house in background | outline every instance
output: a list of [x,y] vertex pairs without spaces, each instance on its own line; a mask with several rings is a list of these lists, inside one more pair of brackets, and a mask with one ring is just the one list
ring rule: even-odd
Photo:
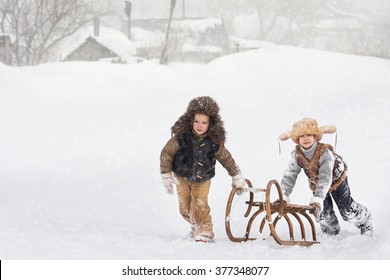
[[156,30],[152,31],[138,27],[133,27],[131,30],[131,37],[137,51],[137,56],[150,60],[159,59],[165,42],[165,34],[160,30]]
[[101,26],[95,24],[94,26],[88,26],[80,29],[72,35],[62,40],[50,50],[46,59],[47,62],[52,61],[103,61],[101,60],[116,62],[120,62],[124,63],[129,62],[133,59],[136,54],[136,46],[129,40],[125,34],[115,29]]
[[229,36],[221,19],[217,18],[198,18],[196,19],[192,19],[176,20],[172,22],[168,52],[171,60],[178,61],[202,62],[206,63],[214,59],[230,52],[230,43]]
[[[175,19],[172,21],[168,44],[168,57],[169,61],[201,62],[206,63],[215,58],[231,52],[229,37],[221,18],[186,18],[184,19]],[[148,59],[159,58],[165,43],[165,36],[168,23],[168,19],[143,19],[141,20],[132,20],[131,25],[131,37],[137,47],[137,55]],[[127,34],[128,23],[123,22],[122,30]]]
[[0,33],[0,62],[9,65],[11,65],[13,60],[12,47],[12,39],[11,35],[2,33]]

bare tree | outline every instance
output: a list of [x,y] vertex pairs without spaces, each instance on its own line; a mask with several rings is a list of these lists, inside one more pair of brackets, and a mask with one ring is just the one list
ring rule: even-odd
[[34,65],[42,62],[42,58],[49,48],[64,38],[74,33],[82,26],[91,21],[96,16],[96,12],[92,11],[91,7],[92,1],[88,3],[84,0],[0,0],[0,27],[3,32],[10,33],[14,38],[14,49],[16,65]]

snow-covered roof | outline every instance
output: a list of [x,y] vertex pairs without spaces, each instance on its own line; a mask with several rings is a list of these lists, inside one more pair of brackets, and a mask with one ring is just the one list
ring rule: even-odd
[[187,42],[191,43],[195,45],[210,46],[226,47],[228,43],[228,37],[227,32],[224,27],[222,20],[219,18],[200,18],[198,19],[191,19],[179,20],[173,21],[171,26],[172,32],[172,37],[182,42]]
[[93,26],[89,26],[81,28],[72,35],[64,39],[54,46],[51,53],[49,60],[62,60],[69,56],[73,52],[84,43],[85,43],[88,38],[93,38],[97,42],[103,46],[109,49],[115,53],[120,57],[125,60],[130,60],[132,56],[136,55],[136,48],[133,42],[130,41],[125,34],[115,29],[110,28],[106,27],[100,26],[99,36],[94,36],[94,31]]
[[164,43],[165,39],[165,35],[163,32],[156,30],[158,31],[150,31],[137,27],[133,27],[131,30],[131,35],[135,45],[138,48],[159,47],[161,47]]

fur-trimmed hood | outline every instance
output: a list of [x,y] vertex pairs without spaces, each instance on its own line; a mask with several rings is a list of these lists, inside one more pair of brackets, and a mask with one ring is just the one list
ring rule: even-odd
[[171,128],[172,134],[178,134],[185,133],[192,130],[193,120],[195,114],[198,113],[203,114],[209,116],[210,120],[209,129],[207,135],[216,143],[220,145],[224,144],[226,140],[226,133],[223,122],[219,114],[219,106],[211,97],[207,96],[202,96],[193,99],[190,101],[186,111],[175,123]]
[[284,141],[290,138],[297,144],[299,144],[299,137],[303,135],[309,134],[314,135],[316,141],[320,141],[321,140],[324,133],[332,133],[336,132],[336,127],[331,125],[318,127],[317,121],[314,119],[308,118],[304,118],[304,119],[297,121],[294,123],[291,131],[287,131],[281,134],[279,137],[280,140]]

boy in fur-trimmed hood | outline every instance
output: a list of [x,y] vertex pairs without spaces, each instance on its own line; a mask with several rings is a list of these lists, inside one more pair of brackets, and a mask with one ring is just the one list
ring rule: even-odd
[[331,126],[326,126],[318,127],[316,120],[308,118],[305,118],[294,123],[291,131],[284,132],[278,138],[283,141],[290,138],[297,144],[296,148],[292,151],[290,161],[281,181],[281,186],[284,200],[289,204],[289,196],[293,190],[299,172],[303,169],[309,180],[310,189],[314,193],[309,204],[315,206],[316,210],[314,214],[320,224],[321,229],[324,234],[330,235],[334,235],[338,234],[340,229],[338,221],[333,208],[332,197],[337,205],[343,220],[353,223],[360,231],[362,235],[372,236],[373,230],[371,219],[371,214],[365,206],[352,199],[347,179],[347,165],[339,155],[335,153],[331,145],[319,143],[324,133],[334,133],[337,127]]
[[173,194],[173,183],[177,188],[177,192],[179,200],[179,210],[183,218],[191,224],[191,235],[196,241],[205,242],[212,242],[214,237],[213,228],[208,201],[208,196],[211,180],[215,174],[215,168],[216,160],[219,161],[233,179],[233,185],[240,189],[244,188],[245,181],[238,167],[229,151],[225,148],[226,134],[223,123],[219,114],[219,106],[213,99],[207,96],[201,96],[191,100],[186,111],[175,123],[171,128],[172,136],[161,151],[160,160],[160,170],[164,186],[169,194]]

